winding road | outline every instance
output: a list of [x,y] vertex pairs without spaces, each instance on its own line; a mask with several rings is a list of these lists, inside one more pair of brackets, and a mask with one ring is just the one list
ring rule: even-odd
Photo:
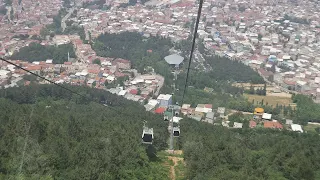
[[68,14],[64,17],[62,18],[61,23],[62,30],[64,33],[64,31],[66,27],[67,26],[65,22],[71,15],[74,11],[74,9],[72,6],[71,10],[70,8]]

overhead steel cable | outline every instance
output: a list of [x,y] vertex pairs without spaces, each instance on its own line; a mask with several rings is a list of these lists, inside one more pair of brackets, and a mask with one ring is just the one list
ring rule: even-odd
[[[191,68],[190,69],[192,58],[192,57],[195,45],[195,41],[196,39],[199,22],[201,14],[202,7],[203,1],[204,0],[200,0],[199,5],[197,18],[194,31],[193,40],[190,54],[188,67],[187,74],[186,78],[185,83],[183,94],[182,103],[181,105],[183,105],[184,98],[188,82],[189,73]],[[171,126],[170,136],[169,143],[169,150],[174,150],[173,142],[174,130],[174,125],[173,120],[174,114],[174,110],[172,107],[172,121],[169,122],[169,127]],[[173,84],[174,86],[174,92],[176,91],[175,88],[175,84]],[[176,78],[173,79],[176,80]],[[174,95],[174,94],[175,93],[171,94]]]
[[188,84],[189,75],[191,63],[194,50],[195,46],[195,42],[196,40],[198,27],[201,15],[202,6],[203,4],[203,0],[199,0],[199,6],[198,10],[197,17],[196,21],[195,26],[193,37],[192,45],[190,55],[188,64],[187,73],[185,81],[184,91],[183,92],[182,101],[181,106],[184,102],[184,99],[186,91]]
[[[1,60],[8,63],[31,74],[42,79],[51,83],[54,85],[55,85],[72,93],[82,97],[88,100],[88,101],[96,103],[104,106],[105,107],[118,113],[129,117],[132,118],[132,115],[124,113],[123,111],[120,111],[110,106],[105,106],[103,103],[99,102],[96,101],[88,97],[77,92],[62,85],[54,82],[54,81],[48,79],[42,76],[32,72],[14,63],[10,62],[10,61],[0,57],[0,61]],[[146,118],[141,118],[141,120],[146,120]]]
[[[30,114],[28,120],[29,120],[28,124],[26,121],[25,128],[26,128],[25,131],[25,135],[24,146],[23,144],[21,159],[20,164],[19,166],[17,175],[20,175],[22,171],[25,159],[25,156],[27,149],[29,138],[30,135],[29,135],[31,127],[31,126],[33,119],[34,110],[36,105],[36,103],[32,105]],[[37,91],[35,95],[37,98],[38,90],[40,89],[37,89]]]
[[7,62],[7,63],[12,65],[29,73],[33,75],[49,82],[66,90],[72,93],[76,94],[85,98],[87,98],[87,97],[83,95],[78,93],[78,92],[72,90],[50,80],[44,77],[30,71],[14,63],[10,62],[10,61],[0,57],[1,60]]
[[[193,53],[195,45],[195,42],[197,34],[198,27],[201,15],[202,6],[203,4],[203,0],[200,0],[199,2],[199,6],[198,11],[197,18],[194,31],[193,40],[190,54],[189,61],[185,83],[183,94],[182,103],[183,105],[183,99],[184,101],[185,94],[187,87],[189,76],[190,69],[192,58]],[[91,100],[87,97],[75,91],[61,85],[55,82],[37,74],[24,68],[1,57],[0,56],[0,60],[1,60],[16,67],[25,71],[48,82],[68,91],[72,93],[82,97],[89,100],[89,101],[97,103],[103,105],[102,103]],[[110,109],[116,111],[121,114],[126,114],[121,111],[119,111],[109,106],[107,107]],[[127,114],[127,116],[131,117],[131,115]]]

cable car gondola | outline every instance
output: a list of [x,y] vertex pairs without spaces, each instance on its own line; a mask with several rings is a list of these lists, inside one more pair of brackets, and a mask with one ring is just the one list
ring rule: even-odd
[[144,126],[142,136],[142,143],[145,144],[152,144],[154,136],[153,132],[153,128],[149,128]]
[[173,136],[175,137],[179,137],[180,135],[180,127],[173,127]]

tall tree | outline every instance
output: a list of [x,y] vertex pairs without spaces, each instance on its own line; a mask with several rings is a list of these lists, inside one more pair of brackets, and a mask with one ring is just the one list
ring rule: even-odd
[[95,58],[92,62],[93,64],[97,64],[101,66],[101,61],[98,57],[96,60]]
[[262,93],[262,95],[266,96],[266,92],[267,86],[265,82],[264,87]]
[[249,94],[255,94],[255,90],[252,84],[250,86]]
[[276,72],[276,68],[274,63],[271,67],[271,72],[275,73]]

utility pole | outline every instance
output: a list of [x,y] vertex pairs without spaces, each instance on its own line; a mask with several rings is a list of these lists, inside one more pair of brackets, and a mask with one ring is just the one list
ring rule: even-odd
[[[174,151],[173,143],[174,139],[173,138],[174,131],[173,124],[174,126],[173,122],[174,112],[175,114],[174,110],[174,106],[172,104],[171,106],[170,104],[169,109],[171,109],[172,113],[172,116],[169,126],[171,126],[170,138],[169,147],[170,150]],[[175,70],[174,77],[173,88],[172,99],[174,95],[176,90],[175,87],[175,82],[177,78],[177,70]]]
[[174,108],[171,104],[169,107],[171,108],[172,112],[172,117],[170,123],[169,127],[170,126],[171,126],[170,139],[169,146],[170,144],[169,149],[173,151],[174,150],[173,143],[173,122],[174,112]]

